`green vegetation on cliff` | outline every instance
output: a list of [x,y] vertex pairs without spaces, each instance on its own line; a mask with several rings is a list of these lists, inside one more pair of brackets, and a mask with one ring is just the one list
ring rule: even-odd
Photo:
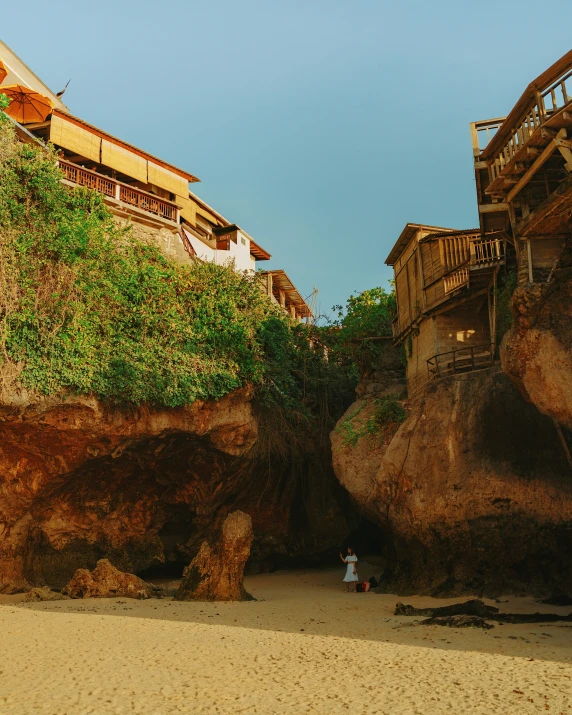
[[361,375],[367,374],[375,363],[381,349],[380,338],[386,338],[392,335],[392,321],[396,314],[396,298],[394,288],[389,293],[383,287],[376,287],[353,295],[348,298],[345,306],[338,305],[333,307],[337,312],[337,319],[333,324],[332,341],[336,351],[344,356],[355,364]]
[[310,329],[293,323],[262,293],[256,276],[211,264],[180,265],[167,259],[156,246],[138,241],[129,229],[118,227],[99,194],[86,189],[64,187],[54,153],[41,147],[16,141],[11,124],[5,119],[0,126],[0,385],[5,391],[21,387],[43,394],[53,394],[62,390],[93,395],[107,401],[129,404],[148,402],[162,406],[180,406],[201,398],[217,398],[247,383],[257,386],[264,401],[311,412],[331,386],[330,369],[322,351],[312,350]]

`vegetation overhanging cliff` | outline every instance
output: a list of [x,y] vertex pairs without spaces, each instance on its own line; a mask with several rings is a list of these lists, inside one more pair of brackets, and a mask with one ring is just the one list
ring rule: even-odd
[[219,525],[229,511],[240,507],[252,515],[256,537],[252,555],[260,562],[335,549],[348,530],[343,495],[333,476],[327,434],[351,397],[355,376],[352,362],[343,358],[327,359],[328,331],[292,322],[259,289],[257,276],[210,264],[179,265],[168,260],[156,246],[137,240],[129,229],[118,227],[97,193],[65,187],[51,150],[16,141],[9,123],[0,121],[0,418],[1,422],[0,590],[15,590],[34,584],[61,585],[78,566],[92,568],[98,558],[111,557],[118,566],[137,571],[166,561],[188,563],[203,539]]

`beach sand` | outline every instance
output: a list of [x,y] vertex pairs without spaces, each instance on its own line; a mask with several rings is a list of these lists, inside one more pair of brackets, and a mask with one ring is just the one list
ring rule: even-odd
[[[336,570],[280,572],[246,578],[245,586],[259,601],[240,603],[179,603],[170,599],[141,601],[113,599],[24,604],[21,596],[0,596],[0,713],[12,715],[97,715],[139,713],[158,715],[177,713],[326,713],[375,713],[386,715],[436,715],[440,713],[482,715],[572,714],[572,624],[497,625],[490,631],[409,625],[416,619],[392,616],[397,600],[420,606],[451,603],[461,599],[400,598],[389,595],[343,593],[343,566]],[[499,606],[506,611],[567,613],[570,609],[545,606],[530,599],[511,598]],[[376,571],[361,564],[360,577]]]

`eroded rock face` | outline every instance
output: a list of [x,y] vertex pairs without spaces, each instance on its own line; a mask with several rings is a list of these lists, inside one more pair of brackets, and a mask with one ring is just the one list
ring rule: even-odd
[[92,399],[68,397],[35,401],[22,394],[0,405],[0,592],[15,592],[45,585],[61,590],[78,568],[93,569],[99,559],[107,558],[123,572],[136,573],[162,563],[180,564],[180,570],[196,555],[202,542],[219,529],[228,513],[239,508],[252,515],[256,535],[251,554],[260,563],[336,548],[348,529],[344,514],[333,488],[339,487],[318,451],[293,473],[292,467],[265,454],[253,462],[251,455],[258,433],[258,420],[253,411],[251,391],[243,389],[214,402],[198,402],[181,409],[111,409]]
[[94,570],[78,569],[72,577],[70,581],[61,591],[64,595],[74,599],[93,598],[107,598],[124,597],[138,599],[147,599],[155,595],[155,590],[148,584],[134,574],[124,573],[115,568],[108,559],[101,559]]
[[434,384],[421,402],[412,406],[407,419],[390,441],[381,444],[366,436],[354,447],[344,444],[339,429],[332,432],[335,471],[359,508],[385,530],[393,546],[383,588],[402,594],[462,595],[475,594],[494,596],[508,592],[544,595],[556,591],[572,594],[572,474],[553,422],[524,400],[508,377],[493,369],[445,379]]
[[197,555],[183,573],[183,579],[174,600],[185,601],[196,600],[205,601],[233,601],[252,600],[252,596],[246,592],[243,585],[244,567],[249,556],[253,538],[252,519],[245,513],[236,511],[226,517],[217,541],[211,545],[206,540],[202,545]]
[[0,592],[11,592],[45,584],[61,589],[77,568],[93,568],[98,559],[108,557],[124,571],[134,572],[166,557],[160,531],[182,519],[187,524],[208,512],[214,491],[221,488],[220,479],[223,470],[252,447],[257,435],[257,425],[252,413],[249,391],[241,390],[215,403],[197,402],[186,408],[166,410],[145,407],[128,411],[107,409],[94,399],[73,398],[4,404],[0,411]]
[[536,284],[516,289],[511,302],[513,318],[513,327],[506,335],[502,343],[501,354],[503,369],[515,382],[526,399],[534,404],[543,413],[555,419],[568,430],[572,430],[572,246],[568,245],[560,261],[560,269],[554,272],[553,280],[547,284]]

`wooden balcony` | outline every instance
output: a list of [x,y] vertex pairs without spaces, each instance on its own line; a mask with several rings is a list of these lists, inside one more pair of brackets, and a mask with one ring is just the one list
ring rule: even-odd
[[458,270],[451,272],[443,277],[443,284],[445,296],[453,292],[464,286],[468,286],[469,282],[469,266],[464,266]]
[[463,301],[471,296],[485,292],[499,267],[505,263],[506,246],[504,233],[491,233],[482,237],[478,230],[428,235],[421,240],[396,278],[398,313],[392,324],[393,339],[401,340],[408,331],[416,327],[423,318],[442,308],[446,303],[453,304],[457,299]]
[[506,249],[505,242],[501,239],[489,237],[481,238],[480,236],[471,241],[470,250],[471,255],[470,262],[472,270],[484,268],[497,264],[503,263],[505,259],[505,253]]
[[73,185],[87,187],[102,194],[114,204],[119,206],[136,215],[159,221],[179,225],[179,209],[177,205],[149,193],[133,187],[91,170],[85,169],[75,164],[59,159],[59,165],[64,175],[66,181]]
[[469,346],[446,352],[435,355],[427,360],[427,364],[429,379],[433,380],[448,376],[487,368],[492,366],[494,361],[494,344],[482,345]]
[[[485,189],[486,194],[496,199],[510,202],[526,184],[531,177],[552,155],[558,149],[572,161],[572,144],[567,137],[567,129],[572,129],[572,51],[570,51],[544,73],[531,83],[506,119],[477,122],[472,125],[474,155],[477,162],[485,162],[488,167],[490,184]],[[489,139],[484,147],[480,146],[483,136]]]

